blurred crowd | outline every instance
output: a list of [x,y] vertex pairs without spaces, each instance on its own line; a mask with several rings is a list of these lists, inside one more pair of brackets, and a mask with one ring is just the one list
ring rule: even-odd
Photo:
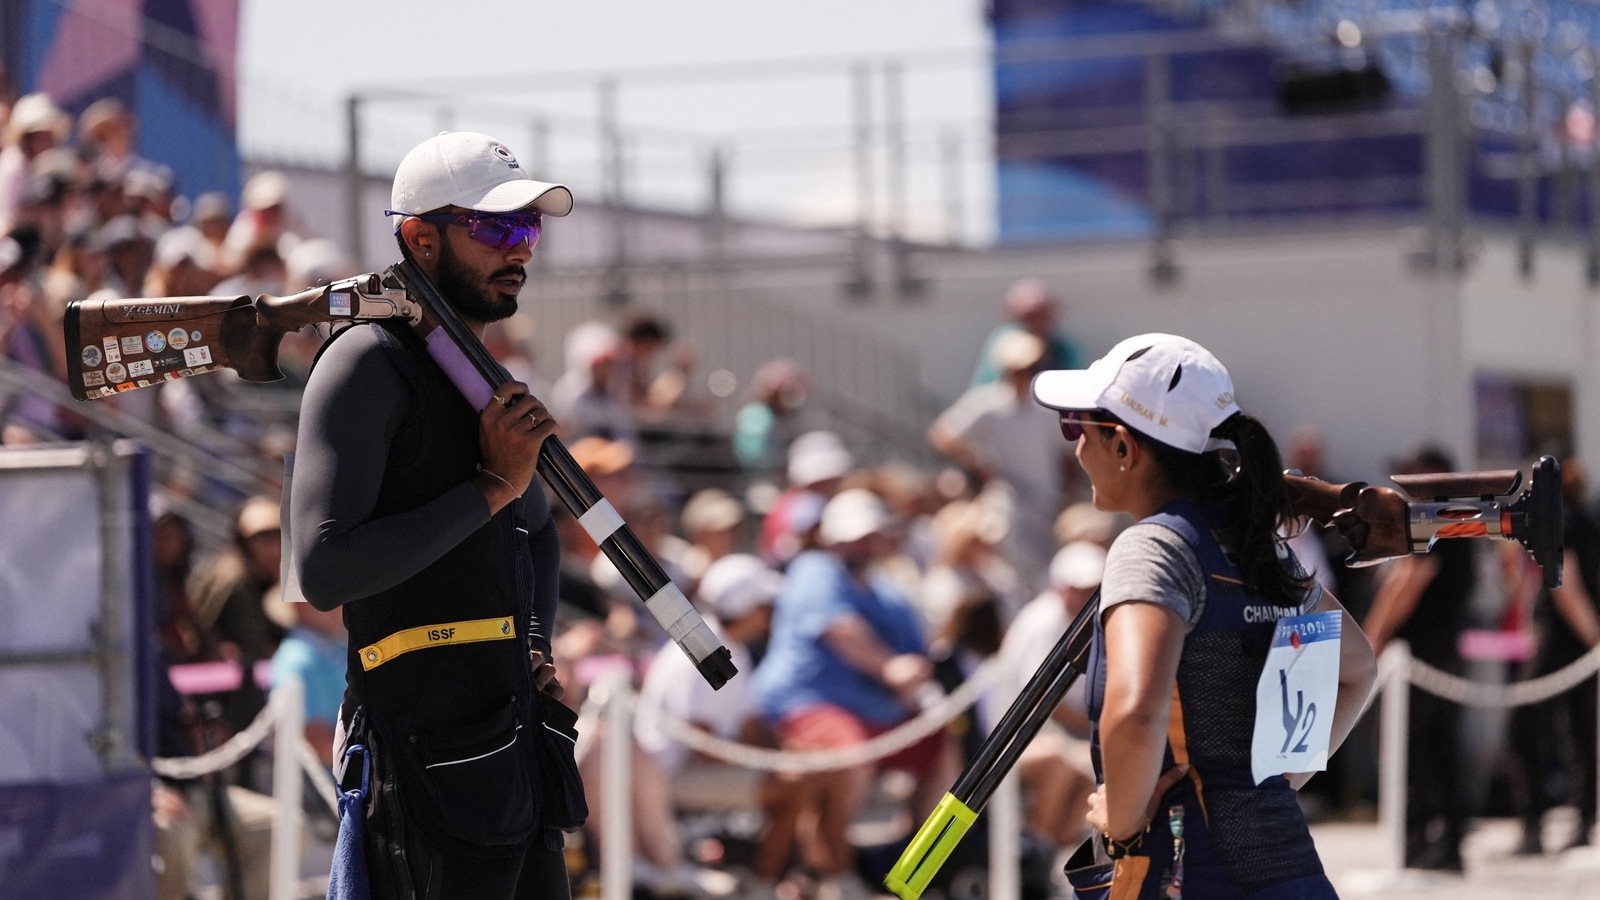
[[[970,386],[926,431],[937,465],[863,464],[863,451],[807,416],[812,377],[791,359],[773,359],[754,373],[723,448],[736,465],[717,485],[687,484],[653,459],[642,433],[671,418],[707,414],[690,385],[696,355],[663,318],[645,313],[579,325],[564,337],[563,375],[546,385],[529,356],[529,316],[494,325],[485,340],[497,359],[550,404],[573,455],[728,646],[742,675],[713,693],[573,516],[553,502],[562,536],[561,604],[554,651],[573,707],[607,673],[624,673],[640,691],[630,804],[638,888],[661,896],[866,897],[861,853],[845,827],[881,807],[907,831],[926,816],[1098,584],[1106,550],[1124,523],[1098,510],[1055,416],[1028,396],[1034,373],[1088,361],[1061,325],[1061,304],[1042,281],[1022,279],[1001,299],[1002,320],[985,342]],[[62,317],[69,302],[95,297],[280,294],[355,272],[336,244],[307,235],[289,207],[285,176],[269,171],[252,176],[239,197],[182,195],[177,173],[134,154],[136,120],[114,100],[95,102],[74,119],[37,93],[9,106],[0,153],[0,356],[61,380],[67,376]],[[202,554],[193,522],[167,502],[152,510],[159,648],[181,677],[164,696],[162,756],[199,754],[249,724],[273,684],[293,675],[306,685],[306,738],[327,753],[343,684],[344,637],[341,619],[280,596],[281,524],[273,482],[248,499],[170,463],[158,473],[164,497],[210,496],[232,512],[232,540]],[[1376,569],[1349,569],[1338,533],[1309,526],[1292,540],[1307,568],[1342,599],[1378,646],[1404,638],[1418,657],[1444,670],[1501,678],[1554,671],[1600,641],[1600,539],[1579,465],[1567,461],[1569,579],[1563,590],[1546,591],[1518,545],[1462,541]],[[1470,815],[1499,803],[1528,823],[1523,852],[1544,853],[1543,813],[1576,797],[1586,837],[1594,818],[1594,679],[1577,692],[1517,714],[1514,741],[1490,734],[1453,705],[1413,691],[1408,859],[1415,866],[1455,869]],[[197,444],[255,460],[269,473],[292,444],[297,393],[322,337],[309,333],[286,338],[279,360],[289,378],[279,389],[247,385],[225,372],[99,400]],[[163,897],[186,896],[201,849],[223,860],[242,897],[265,896],[264,782],[252,760],[218,776],[156,787]],[[691,751],[672,735],[668,718],[757,747],[836,752],[890,731],[960,685],[989,660],[1000,666],[1000,689],[932,736],[869,764],[803,774],[768,774]],[[1081,698],[1070,697],[1020,761],[1027,846],[1044,858],[1081,840],[1092,779]],[[1357,814],[1375,798],[1375,730],[1369,723],[1303,795],[1324,812]],[[82,417],[25,393],[0,393],[3,444],[84,437],[91,427]],[[585,761],[592,819],[570,857],[577,878],[595,874],[603,810],[597,752]],[[1327,473],[1316,431],[1302,428],[1283,442],[1288,466],[1333,482],[1377,473]],[[1449,455],[1425,448],[1398,462],[1396,472],[1452,471]],[[1463,635],[1476,630],[1533,637],[1475,656]],[[1466,767],[1487,768],[1505,795],[1476,796],[1460,787]],[[750,812],[755,826],[737,833],[729,809]],[[315,802],[308,808],[324,830],[332,824]],[[207,681],[215,663],[235,674]]]

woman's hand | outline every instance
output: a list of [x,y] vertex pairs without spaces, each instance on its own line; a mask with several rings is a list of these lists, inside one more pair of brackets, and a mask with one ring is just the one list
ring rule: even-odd
[[[1162,797],[1189,772],[1189,767],[1186,763],[1170,767],[1158,780],[1147,805],[1143,821],[1145,825],[1128,835],[1109,835],[1113,838],[1122,841],[1132,840],[1145,829],[1154,818],[1159,808]],[[1087,822],[1098,832],[1103,835],[1109,834],[1109,822],[1105,792],[1107,787],[1102,783],[1089,798],[1089,810],[1086,816]]]
[[536,650],[530,652],[531,663],[535,685],[538,690],[558,700],[564,695],[564,687],[557,676],[557,670],[554,664],[548,661],[542,651]]

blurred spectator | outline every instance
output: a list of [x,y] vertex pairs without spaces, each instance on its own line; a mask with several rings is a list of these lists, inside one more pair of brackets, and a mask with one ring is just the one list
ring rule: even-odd
[[213,192],[203,194],[196,198],[193,204],[190,220],[190,224],[199,230],[212,250],[211,266],[220,272],[224,261],[224,244],[233,215],[231,207],[226,196],[220,193]]
[[[663,723],[668,718],[722,738],[766,744],[748,679],[735,679],[715,692],[677,646],[662,646],[649,665],[640,692],[633,735],[646,758],[635,769],[633,812],[636,840],[653,869],[643,881],[658,889],[703,880],[704,874],[685,870],[682,854],[682,838],[673,814],[675,808],[720,809],[749,807],[773,792],[762,790],[763,774],[698,754],[674,738]],[[727,647],[739,672],[750,672],[752,665],[747,644],[764,640],[770,625],[772,603],[781,579],[753,556],[737,554],[722,558],[709,569],[698,596],[709,627]],[[769,879],[774,878],[792,839],[793,822],[787,821],[772,829],[786,842],[763,855],[777,858],[776,865],[764,867],[759,858],[755,869]],[[598,772],[586,784],[599,784]],[[604,805],[591,800],[591,809]]]
[[32,172],[31,164],[39,155],[63,142],[67,138],[70,127],[70,118],[59,109],[47,94],[34,93],[19,97],[12,106],[5,124],[4,145],[0,150],[0,235],[13,229]]
[[285,294],[287,271],[284,260],[275,246],[263,245],[247,248],[234,258],[238,261],[236,274],[224,279],[215,286],[214,291],[219,295],[244,295],[252,297],[263,295],[281,296]]
[[[1474,558],[1475,541],[1439,541],[1428,554],[1404,556],[1388,564],[1363,627],[1379,654],[1391,639],[1407,640],[1413,657],[1449,673],[1460,675],[1464,666],[1457,647],[1477,580]],[[1412,686],[1409,703],[1405,867],[1462,872],[1460,848],[1466,825],[1460,778],[1460,709],[1457,704]],[[1398,465],[1401,475],[1453,472],[1453,460],[1441,449],[1424,446]]]
[[123,214],[105,223],[97,234],[97,244],[105,253],[108,266],[100,289],[94,296],[107,299],[139,297],[154,259],[155,244],[164,232],[156,223],[129,214]]
[[152,265],[145,278],[142,297],[183,297],[208,295],[216,285],[218,278],[209,266],[213,255],[202,234],[192,226],[181,226],[167,231],[156,240]]
[[737,411],[734,428],[733,443],[735,455],[747,474],[757,478],[777,474],[783,464],[787,447],[798,431],[798,413],[806,402],[810,389],[810,379],[797,363],[784,357],[766,362],[755,373],[748,401]]
[[622,342],[615,331],[603,323],[592,321],[573,327],[564,341],[565,370],[552,387],[548,405],[561,424],[563,437],[569,441],[593,435],[637,444],[637,427],[626,397],[625,385],[617,378],[616,365]]
[[282,290],[287,294],[297,293],[308,288],[322,285],[357,274],[345,254],[337,244],[325,238],[311,238],[299,242],[284,258],[285,276]]
[[770,564],[781,568],[809,545],[808,536],[820,521],[822,506],[837,489],[842,479],[854,467],[854,458],[837,435],[826,431],[813,431],[800,435],[789,445],[787,472],[789,488],[779,496],[767,513],[760,537],[760,555]]
[[259,496],[246,500],[237,517],[233,544],[199,566],[190,585],[190,596],[201,623],[214,628],[223,645],[223,653],[240,664],[245,674],[243,694],[229,705],[228,720],[233,729],[243,729],[266,702],[250,676],[255,662],[270,659],[293,622],[287,605],[275,596],[282,551],[279,504],[270,498]]
[[680,561],[685,577],[697,584],[710,565],[734,552],[739,543],[741,529],[746,517],[743,505],[731,495],[719,489],[708,488],[691,495],[680,514],[681,532],[689,544]]
[[1084,367],[1085,361],[1076,343],[1057,329],[1058,302],[1044,282],[1034,277],[1016,281],[1008,290],[1004,299],[1004,307],[1010,321],[996,327],[987,337],[972,379],[972,387],[994,382],[1004,376],[993,347],[1001,337],[1009,333],[1026,332],[1038,338],[1045,345],[1039,369],[1076,369]]
[[[1068,693],[1039,734],[1024,751],[1017,765],[1029,829],[1059,849],[1074,847],[1082,838],[1087,827],[1084,817],[1095,782],[1087,738],[1089,727],[1084,698],[1084,685],[1080,679]],[[1055,553],[1049,569],[1049,587],[1022,608],[1006,633],[999,654],[1004,672],[994,709],[1004,710],[1024,690],[1081,609],[1090,601],[1101,580],[1107,548],[1091,541],[1074,541]]]
[[[0,358],[61,380],[64,376],[64,363],[61,359],[63,339],[59,320],[50,316],[31,277],[32,266],[21,245],[10,237],[0,237]],[[63,419],[52,402],[28,392],[15,394],[0,393],[0,443],[15,444],[54,439],[63,432]]]
[[1025,599],[1017,572],[996,549],[1010,528],[1003,515],[980,499],[951,501],[933,517],[935,556],[923,579],[917,599],[919,608],[931,633],[942,631],[960,603],[974,594],[992,598],[1001,626],[1010,622]]
[[551,396],[551,386],[538,374],[530,348],[534,335],[535,326],[531,316],[514,315],[506,319],[488,325],[484,337],[485,345],[498,362],[505,367],[513,379],[528,385],[530,393],[534,396],[543,399]]
[[333,752],[335,724],[346,686],[347,637],[341,608],[323,612],[307,602],[287,603],[295,622],[271,656],[270,683],[275,688],[291,677],[299,679],[304,687],[304,736],[322,759],[330,759]]
[[[119,180],[135,172],[151,172],[166,168],[139,157],[136,152],[136,129],[133,117],[121,101],[113,97],[106,97],[93,102],[80,113],[77,121],[79,146],[86,159],[109,180]],[[171,172],[166,174],[167,190],[171,185]]]
[[[1563,849],[1588,845],[1596,819],[1596,680],[1592,676],[1544,702],[1517,707],[1511,721],[1511,743],[1520,770],[1518,800],[1524,829],[1518,853],[1534,856],[1543,852],[1542,825],[1545,812],[1553,805],[1555,784],[1564,788],[1562,800],[1573,803],[1580,815],[1574,832]],[[1538,645],[1524,677],[1538,678],[1566,668],[1600,643],[1600,528],[1590,504],[1585,470],[1579,457],[1568,453],[1561,461],[1562,502],[1565,517],[1562,585],[1538,593],[1532,617]]]
[[77,187],[82,163],[74,151],[66,147],[56,147],[39,154],[31,161],[28,182],[23,192],[13,224],[13,233],[26,231],[36,235],[40,245],[36,258],[43,262],[52,260],[67,241],[69,232],[87,228],[87,211],[81,205]]
[[241,195],[241,208],[230,227],[224,242],[226,264],[243,269],[256,251],[271,249],[281,259],[289,254],[300,241],[300,237],[289,230],[289,217],[287,209],[288,182],[281,172],[268,170],[254,174],[246,183]]
[[688,379],[697,357],[692,347],[684,343],[677,344],[671,358],[664,367],[658,359],[673,337],[668,323],[654,315],[641,312],[629,318],[622,328],[620,350],[616,364],[616,377],[626,392],[627,401],[637,416],[654,420],[659,419],[668,411],[685,406]]
[[191,526],[186,518],[168,510],[155,515],[151,525],[151,547],[156,595],[156,616],[159,641],[168,661],[177,664],[220,659],[219,642],[213,630],[201,622],[190,602],[187,583],[192,571],[194,546]]
[[126,212],[141,218],[152,218],[168,225],[172,224],[174,202],[172,173],[166,167],[150,165],[132,169],[123,175],[121,184]]
[[[908,602],[873,572],[875,563],[894,551],[892,523],[883,500],[867,490],[851,489],[832,497],[823,510],[819,533],[824,548],[803,553],[792,561],[776,605],[769,651],[755,671],[754,688],[764,716],[784,749],[799,751],[838,749],[863,742],[909,719],[920,691],[930,685],[932,670],[916,615]],[[945,760],[942,731],[877,763],[848,769],[802,775],[795,789],[808,805],[799,836],[802,858],[823,880],[823,894],[858,896],[863,890],[852,873],[852,850],[844,834],[878,768],[904,769],[916,776],[915,813],[919,819],[930,812],[949,780],[936,770]]]
[[1098,509],[1091,501],[1081,501],[1069,505],[1056,519],[1054,530],[1059,545],[1063,546],[1080,541],[1097,544],[1107,551],[1119,532],[1128,525],[1132,523],[1132,519],[1122,514],[1112,513]]
[[1063,507],[1070,474],[1078,468],[1071,444],[1061,439],[1056,413],[1036,403],[1030,393],[1031,380],[1044,361],[1045,344],[1027,332],[1012,331],[997,338],[988,348],[1003,379],[969,389],[933,422],[927,435],[934,449],[964,466],[986,489],[996,480],[1010,487],[1012,514],[1005,551],[1031,592],[1043,583],[1046,568],[1056,545],[1051,527]]

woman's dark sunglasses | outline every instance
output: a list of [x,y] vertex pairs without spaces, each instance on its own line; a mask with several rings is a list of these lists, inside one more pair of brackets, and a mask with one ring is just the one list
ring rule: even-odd
[[1118,424],[1114,422],[1103,422],[1088,418],[1089,413],[1073,411],[1061,413],[1059,419],[1061,431],[1065,439],[1069,442],[1076,443],[1083,434],[1086,427],[1101,427],[1114,428]]
[[469,230],[469,237],[484,245],[497,250],[507,250],[526,240],[531,248],[537,244],[542,229],[542,215],[537,212],[519,211],[504,213],[454,212],[415,214],[386,210],[386,215],[396,215],[407,216],[431,223],[466,226]]

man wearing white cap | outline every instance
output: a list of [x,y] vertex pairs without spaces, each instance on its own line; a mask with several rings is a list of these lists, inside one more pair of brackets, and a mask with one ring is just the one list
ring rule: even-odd
[[[516,380],[502,384],[482,411],[469,407],[409,328],[368,324],[346,329],[327,347],[310,377],[303,402],[291,501],[291,542],[305,598],[320,609],[343,607],[350,651],[341,729],[368,748],[375,766],[366,816],[366,858],[375,897],[506,898],[569,896],[559,827],[576,823],[551,820],[561,798],[540,785],[546,775],[536,751],[546,732],[541,694],[561,696],[550,660],[550,634],[556,606],[559,543],[544,492],[531,484],[540,445],[557,430],[544,404]],[[573,206],[567,187],[534,180],[507,146],[485,134],[444,133],[419,144],[402,160],[393,185],[391,208],[399,247],[481,338],[486,325],[514,314],[544,215],[565,216]],[[352,788],[361,781],[358,765],[349,765],[344,784]]]

